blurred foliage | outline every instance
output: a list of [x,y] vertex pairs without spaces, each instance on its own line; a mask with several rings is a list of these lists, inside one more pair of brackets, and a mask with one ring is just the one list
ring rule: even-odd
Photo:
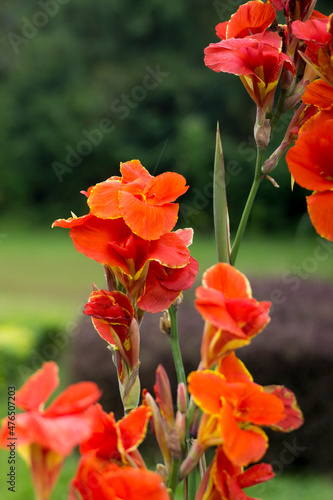
[[[3,215],[23,215],[26,221],[46,224],[58,217],[68,217],[71,209],[79,215],[85,213],[85,198],[78,195],[79,191],[118,173],[119,162],[137,158],[155,175],[166,170],[176,171],[185,175],[192,189],[182,198],[181,225],[191,224],[200,229],[211,229],[211,189],[216,123],[219,119],[228,176],[228,192],[232,228],[239,219],[253,174],[254,163],[253,125],[256,108],[234,75],[218,75],[203,65],[203,50],[209,43],[217,41],[214,28],[217,23],[230,17],[240,2],[234,1],[175,0],[135,2],[126,0],[2,0],[0,7],[0,22],[3,34],[0,43],[0,163],[1,167],[0,208]],[[282,189],[276,189],[268,182],[263,183],[251,222],[252,231],[293,227],[305,209],[304,191],[297,189],[291,194],[289,174],[284,164],[273,174]],[[321,11],[328,14],[328,3],[319,2]]]

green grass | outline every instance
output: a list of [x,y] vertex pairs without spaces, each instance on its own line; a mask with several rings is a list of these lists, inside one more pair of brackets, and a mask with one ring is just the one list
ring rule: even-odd
[[[82,313],[82,309],[91,291],[91,282],[95,283],[100,287],[105,287],[105,282],[102,266],[75,251],[67,230],[46,228],[38,231],[29,231],[10,226],[3,231],[0,246],[3,267],[1,275],[0,304],[0,350],[5,353],[24,354],[30,350],[41,333],[50,328],[64,329]],[[333,281],[333,251],[331,247],[324,248],[319,237],[312,234],[306,238],[266,237],[246,238],[241,247],[236,265],[242,271],[251,277],[255,275],[266,276],[300,275],[308,279],[322,279]],[[198,259],[200,266],[197,283],[199,283],[204,270],[216,262],[216,251],[213,236],[195,234],[191,252],[194,257]]]
[[[253,498],[265,500],[333,500],[333,480],[325,476],[291,474],[282,474],[269,481],[253,487],[245,489],[246,494]],[[183,500],[183,490],[181,485],[177,488],[176,500]]]
[[1,242],[2,261],[5,265],[1,275],[2,288],[0,294],[0,305],[1,322],[11,322],[14,318],[16,324],[23,324],[27,326],[34,326],[39,323],[46,324],[63,324],[77,314],[77,309],[90,294],[92,280],[102,287],[103,281],[103,271],[101,266],[75,251],[67,231],[57,229],[34,232],[22,232],[13,228]]

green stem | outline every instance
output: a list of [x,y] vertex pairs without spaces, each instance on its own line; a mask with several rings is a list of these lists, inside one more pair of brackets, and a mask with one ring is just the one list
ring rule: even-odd
[[271,128],[271,134],[278,122],[285,112],[284,110],[284,106],[285,100],[287,96],[287,89],[281,89],[277,105],[273,116],[270,122]]
[[195,469],[191,472],[187,478],[187,500],[194,500],[196,495],[197,485],[197,467],[195,467]]
[[179,483],[179,476],[180,460],[173,458],[171,466],[171,470],[168,482],[168,492],[171,499],[172,500],[175,498],[175,492],[177,487]]
[[176,307],[172,304],[169,309],[169,312],[171,324],[171,329],[169,338],[174,361],[176,370],[177,378],[178,383],[183,383],[187,388],[187,382],[180,348],[178,336],[178,324],[177,311]]
[[261,169],[263,161],[264,151],[266,151],[262,148],[257,148],[257,155],[255,171],[254,177],[251,189],[243,212],[233,245],[231,252],[231,264],[235,266],[235,262],[238,252],[239,248],[248,220],[253,204],[255,198],[262,178],[262,174]]

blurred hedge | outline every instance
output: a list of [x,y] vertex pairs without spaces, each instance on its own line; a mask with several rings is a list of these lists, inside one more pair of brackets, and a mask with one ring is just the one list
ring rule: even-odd
[[[79,191],[118,172],[119,162],[137,158],[154,174],[169,170],[178,171],[186,176],[191,189],[183,199],[181,214],[183,225],[192,223],[199,229],[211,228],[211,182],[215,125],[219,119],[229,180],[228,190],[232,225],[239,219],[243,205],[238,201],[247,195],[253,171],[254,149],[252,134],[255,108],[236,76],[218,75],[203,65],[203,49],[211,42],[217,41],[214,28],[217,23],[230,17],[240,2],[236,0],[207,2],[203,0],[133,2],[129,0],[15,0],[4,0],[0,7],[0,21],[3,35],[0,41],[0,162],[1,169],[0,206],[2,214],[21,215],[33,222],[48,223],[55,218],[68,216],[71,209],[81,215],[85,210],[85,199],[79,196]],[[266,230],[295,225],[305,209],[304,194],[300,189],[290,193],[290,178],[285,166],[281,166],[275,176],[282,189],[277,190],[268,182],[261,188],[260,197],[252,218],[252,228],[262,227]],[[318,7],[326,13],[325,5],[322,1]]]

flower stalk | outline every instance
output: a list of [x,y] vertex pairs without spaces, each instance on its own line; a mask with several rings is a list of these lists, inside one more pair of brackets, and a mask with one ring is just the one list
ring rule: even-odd
[[242,215],[238,228],[231,251],[230,262],[233,266],[236,260],[240,245],[244,234],[254,201],[260,185],[262,178],[262,171],[261,171],[265,149],[263,148],[257,147],[257,153],[255,171],[253,180],[250,192]]

